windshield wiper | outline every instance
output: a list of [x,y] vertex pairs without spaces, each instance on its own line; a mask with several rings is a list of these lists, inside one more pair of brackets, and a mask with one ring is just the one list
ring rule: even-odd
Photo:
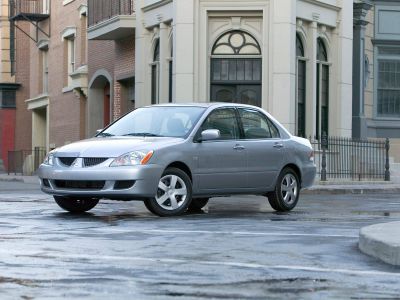
[[110,137],[115,135],[105,132],[101,132],[97,134],[96,137]]
[[122,135],[125,136],[136,136],[151,137],[164,137],[161,135],[159,135],[151,133],[129,133],[127,134]]

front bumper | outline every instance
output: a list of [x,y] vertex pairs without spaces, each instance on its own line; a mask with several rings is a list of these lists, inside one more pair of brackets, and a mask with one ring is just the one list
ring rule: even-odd
[[[147,198],[155,196],[157,189],[159,180],[164,170],[162,166],[153,164],[124,167],[110,167],[106,166],[83,168],[68,168],[57,166],[50,166],[42,164],[38,171],[42,191],[48,194],[62,196],[86,197],[128,200]],[[86,188],[82,186],[70,188],[61,187],[56,183],[60,181],[87,182],[94,181],[104,181],[104,185],[99,188]],[[122,181],[135,181],[132,186],[124,189],[116,188],[117,183]]]

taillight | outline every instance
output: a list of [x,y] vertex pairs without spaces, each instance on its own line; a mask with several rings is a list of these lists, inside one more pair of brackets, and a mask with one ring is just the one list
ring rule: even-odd
[[309,160],[312,162],[314,162],[314,151],[311,151],[309,154]]

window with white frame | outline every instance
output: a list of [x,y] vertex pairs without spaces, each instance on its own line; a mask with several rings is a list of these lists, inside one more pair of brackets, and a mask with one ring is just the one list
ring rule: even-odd
[[65,75],[64,85],[69,87],[72,85],[72,81],[71,74],[75,72],[76,66],[76,51],[75,34],[71,35],[64,38],[64,62],[65,70],[64,77]]
[[385,46],[378,47],[377,64],[377,69],[376,73],[377,79],[377,83],[376,108],[378,117],[389,117],[400,118],[400,47],[392,46]]

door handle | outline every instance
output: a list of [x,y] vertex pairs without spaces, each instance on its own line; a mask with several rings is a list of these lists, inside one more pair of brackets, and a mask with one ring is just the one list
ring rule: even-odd
[[281,143],[277,142],[278,143],[275,143],[273,147],[279,149],[283,148],[285,146]]
[[238,144],[234,146],[233,149],[236,150],[240,151],[245,150],[245,147],[241,145]]

